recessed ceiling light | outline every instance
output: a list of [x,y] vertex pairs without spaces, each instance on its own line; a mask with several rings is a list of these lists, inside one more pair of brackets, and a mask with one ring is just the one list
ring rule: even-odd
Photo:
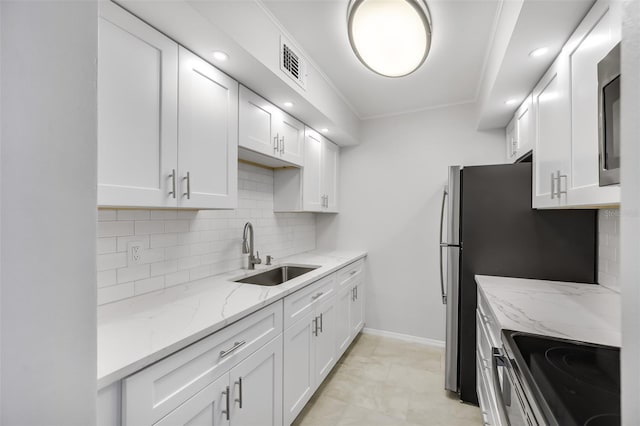
[[419,68],[424,62],[430,50],[432,34],[431,17],[425,0],[350,0],[347,12],[349,41],[354,52],[359,60],[368,68],[378,74],[388,77],[401,77],[410,74]]
[[229,59],[229,55],[224,52],[220,51],[214,51],[213,54],[213,58],[219,61],[225,61]]
[[294,104],[292,102],[286,101],[288,102],[284,102],[283,104],[286,108],[290,108],[293,107]]
[[330,132],[329,131],[329,129],[327,128],[323,128],[322,127],[321,132],[326,133]]
[[517,104],[518,100],[516,99],[510,99],[504,102],[506,103],[504,104],[509,105],[513,105]]
[[548,53],[549,49],[546,47],[540,47],[530,52],[529,55],[531,57],[539,57],[543,56]]

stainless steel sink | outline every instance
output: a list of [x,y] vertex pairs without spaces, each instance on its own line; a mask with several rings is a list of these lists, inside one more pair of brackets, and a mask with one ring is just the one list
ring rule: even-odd
[[312,271],[318,268],[318,266],[298,266],[284,265],[279,267],[256,274],[245,278],[234,280],[234,282],[247,283],[266,286],[273,286],[278,285],[295,278]]

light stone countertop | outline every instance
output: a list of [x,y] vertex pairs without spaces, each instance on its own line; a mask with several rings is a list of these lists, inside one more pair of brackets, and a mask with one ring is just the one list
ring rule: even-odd
[[477,275],[475,279],[480,290],[487,300],[494,316],[502,329],[524,332],[617,347],[621,347],[621,294],[602,286],[586,284]]
[[[237,270],[141,296],[98,307],[97,348],[97,367],[98,389],[105,387],[163,358],[288,295],[349,264],[366,256],[365,251],[312,251],[281,259],[272,266],[257,265],[255,271]],[[232,282],[237,279],[271,268],[280,264],[308,265],[321,266],[315,270],[277,286],[263,286]]]

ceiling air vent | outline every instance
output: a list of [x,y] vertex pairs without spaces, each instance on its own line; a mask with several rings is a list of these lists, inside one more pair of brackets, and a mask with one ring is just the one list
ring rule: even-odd
[[305,60],[292,46],[290,42],[283,37],[281,37],[280,50],[280,67],[283,72],[295,81],[303,88],[306,89],[306,64]]

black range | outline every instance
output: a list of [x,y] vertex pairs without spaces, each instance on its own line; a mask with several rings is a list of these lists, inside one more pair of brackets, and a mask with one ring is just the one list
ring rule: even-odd
[[[539,424],[570,426],[617,426],[621,424],[620,397],[620,349],[611,347],[505,330],[503,334],[503,342],[506,350],[505,367],[515,387],[520,387],[519,392],[525,398],[520,398],[530,405],[528,410]],[[505,398],[505,386],[502,386],[502,398]],[[510,405],[517,401],[506,401]]]

